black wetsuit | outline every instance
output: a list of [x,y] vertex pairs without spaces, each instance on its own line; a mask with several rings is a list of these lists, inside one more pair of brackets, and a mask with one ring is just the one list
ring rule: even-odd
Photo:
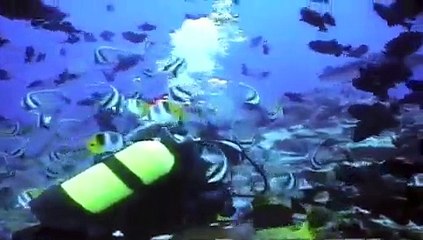
[[66,198],[66,193],[61,196],[51,195],[47,192],[31,203],[31,208],[40,221],[40,225],[16,232],[13,236],[13,240],[45,240],[52,239],[56,240],[97,239],[114,239],[111,233],[118,229],[123,232],[126,237],[122,239],[146,240],[157,235],[174,233],[195,225],[203,225],[214,221],[217,214],[222,213],[228,215],[233,214],[232,200],[229,192],[223,183],[209,184],[205,178],[207,169],[206,163],[202,161],[194,143],[188,142],[175,146],[169,147],[176,157],[177,163],[169,175],[159,180],[154,185],[108,209],[103,213],[95,215],[88,215],[67,199],[56,199],[60,198]]

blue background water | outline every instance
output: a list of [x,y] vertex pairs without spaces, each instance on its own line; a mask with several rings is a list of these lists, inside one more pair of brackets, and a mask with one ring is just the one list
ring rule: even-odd
[[[180,27],[186,13],[210,13],[211,1],[189,0],[127,0],[123,1],[103,0],[88,1],[84,0],[54,0],[45,2],[59,6],[62,11],[70,14],[68,19],[75,27],[95,34],[99,42],[89,43],[83,41],[73,44],[60,43],[67,39],[64,33],[39,30],[33,29],[27,21],[13,21],[0,17],[0,34],[11,40],[11,44],[0,49],[0,66],[10,72],[14,80],[0,82],[0,115],[23,120],[29,116],[20,108],[20,100],[28,90],[24,87],[34,80],[55,77],[66,68],[71,71],[87,72],[87,74],[71,87],[66,90],[70,95],[79,95],[86,84],[102,78],[93,61],[93,49],[100,45],[111,45],[117,47],[128,47],[136,51],[141,50],[141,46],[122,39],[120,33],[124,31],[137,31],[137,26],[145,22],[158,25],[157,30],[150,32],[149,38],[153,41],[165,43],[169,40],[168,32]],[[385,22],[372,11],[372,0],[345,0],[333,1],[332,13],[337,22],[337,26],[330,28],[327,33],[318,32],[315,28],[299,21],[299,9],[307,5],[308,1],[302,0],[241,0],[239,5],[233,9],[240,14],[239,25],[245,35],[250,38],[261,35],[270,43],[271,51],[269,55],[262,55],[259,48],[250,50],[248,41],[232,45],[226,58],[222,60],[223,69],[219,75],[234,81],[244,81],[257,88],[262,95],[265,101],[273,101],[285,91],[304,91],[325,85],[316,78],[325,66],[341,64],[352,59],[318,54],[309,50],[307,44],[311,40],[323,39],[324,40],[337,39],[340,43],[354,45],[367,44],[372,52],[378,52],[382,50],[384,43],[396,36],[402,30],[400,27],[388,28]],[[25,47],[33,44],[35,50],[47,53],[47,58],[45,62],[29,64],[23,62]],[[271,75],[265,79],[248,78],[240,74],[242,62],[252,68],[270,71]],[[98,36],[105,29],[116,33],[113,43],[104,42]],[[122,74],[115,84],[124,88],[125,78],[130,77]],[[115,12],[107,12],[105,6],[110,3],[115,6]],[[60,56],[59,51],[63,46],[67,49],[67,57]]]

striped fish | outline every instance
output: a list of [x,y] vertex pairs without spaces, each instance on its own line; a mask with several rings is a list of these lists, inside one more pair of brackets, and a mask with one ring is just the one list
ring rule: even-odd
[[24,109],[28,111],[35,111],[43,113],[54,113],[62,109],[64,105],[69,105],[71,102],[71,100],[63,94],[63,92],[58,89],[49,89],[45,90],[41,90],[28,92],[22,100],[21,104]]
[[38,128],[42,128],[49,129],[51,125],[53,116],[44,114],[42,113],[36,112],[34,113],[37,117],[37,121],[36,125]]
[[32,188],[25,190],[18,195],[17,198],[17,202],[16,207],[19,208],[29,209],[30,208],[29,203],[34,199],[41,195],[41,194],[44,190],[43,189],[35,188]]
[[120,113],[124,110],[125,104],[125,97],[122,95],[120,93],[114,86],[110,85],[111,90],[113,91],[111,93],[106,95],[100,102],[100,108],[106,110],[110,110],[115,113]]
[[150,105],[149,103],[137,98],[127,98],[125,104],[125,111],[129,112],[141,118],[145,117],[148,113],[150,109]]
[[48,89],[46,90],[41,90],[28,92],[22,100],[20,105],[27,111],[33,113],[37,115],[37,127],[47,128],[51,125],[53,116],[63,111],[63,108],[71,104],[71,100],[63,94],[63,92],[58,89]]
[[46,166],[44,171],[48,179],[55,179],[60,178],[68,171],[72,169],[76,166],[81,162],[89,157],[89,153],[85,147],[72,146],[68,145],[61,145],[49,153],[48,158],[45,164]]
[[178,85],[173,86],[169,87],[169,99],[170,99],[176,102],[183,103],[190,103],[194,95],[194,93],[190,92],[187,88],[183,88],[185,87]]
[[54,179],[58,179],[62,177],[64,173],[63,167],[62,167],[60,163],[56,162],[52,162],[48,164],[45,169],[45,174],[46,178],[51,180]]
[[227,176],[228,172],[228,160],[226,156],[222,150],[217,146],[212,144],[208,144],[201,146],[203,147],[202,149],[201,158],[211,164],[206,174],[206,178],[208,179],[208,183],[214,183],[223,181],[226,176]]
[[165,99],[163,100],[159,100],[150,107],[148,114],[144,117],[141,119],[145,121],[150,121],[158,123],[166,123],[179,122],[185,120],[185,112],[183,106],[180,104]]
[[97,48],[96,48],[94,52],[94,59],[95,63],[101,65],[105,65],[116,64],[118,61],[118,57],[123,54],[129,54],[129,53],[118,48],[107,46],[101,46]]
[[171,61],[162,68],[161,71],[169,73],[171,79],[173,78],[177,78],[180,72],[186,70],[187,66],[185,59],[178,57]]
[[18,121],[14,121],[0,116],[0,137],[5,137],[16,136],[20,131],[20,124]]
[[117,132],[108,131],[104,131],[96,134],[89,139],[87,143],[87,148],[91,153],[95,155],[99,154],[119,151],[121,149],[125,146],[125,143],[122,134],[121,134]]
[[219,147],[229,161],[233,164],[238,164],[242,162],[244,160],[245,156],[243,155],[243,151],[244,151],[240,145],[233,141],[227,140],[205,140],[198,138],[193,140],[202,144],[204,143],[209,144],[213,144]]
[[245,101],[246,104],[256,105],[260,104],[260,97],[256,89],[249,85],[242,82],[240,82],[239,85],[240,86],[244,88],[245,88],[246,92]]
[[21,137],[9,137],[5,138],[0,138],[0,155],[9,158],[17,158],[24,157],[25,151],[25,150],[28,145],[29,140],[27,138]]
[[109,111],[115,114],[119,114],[123,112],[125,107],[125,96],[120,93],[114,86],[110,85],[106,85],[103,83],[95,84],[87,86],[88,89],[94,89],[89,91],[90,93],[90,97],[82,99],[77,102],[77,105],[82,106],[93,106],[97,107],[99,111]]
[[295,190],[298,185],[297,177],[292,173],[289,173],[282,177],[286,180],[282,183],[282,187],[287,190]]

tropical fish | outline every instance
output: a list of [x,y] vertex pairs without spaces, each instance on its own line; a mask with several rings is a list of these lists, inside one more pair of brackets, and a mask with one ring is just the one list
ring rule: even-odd
[[66,106],[71,104],[71,99],[64,95],[63,92],[58,89],[48,89],[46,90],[40,90],[28,92],[25,96],[21,102],[22,107],[29,112],[34,113],[38,115],[38,126],[43,127],[47,127],[51,121],[53,116],[63,111]]
[[154,104],[150,106],[148,114],[142,118],[142,120],[165,124],[167,123],[178,122],[184,121],[186,118],[186,113],[184,109],[184,105],[165,99],[159,99],[161,100],[157,100]]
[[225,154],[218,146],[209,144],[211,145],[206,144],[202,146],[201,152],[201,156],[203,160],[210,164],[210,166],[206,173],[206,176],[208,183],[213,183],[222,181],[226,176],[227,176],[229,167],[228,163],[228,159],[227,159]]
[[117,64],[119,58],[125,55],[131,54],[130,52],[123,50],[119,48],[107,46],[100,46],[95,49],[94,54],[94,60],[96,64],[106,65],[111,64]]
[[126,99],[126,110],[131,113],[132,113],[138,117],[141,118],[146,117],[149,112],[151,104],[147,102],[140,99],[134,98],[128,98],[130,99]]
[[98,155],[96,154],[109,153],[116,152],[124,147],[124,140],[122,134],[116,132],[106,131],[105,132],[101,132],[96,134],[90,138],[87,142],[87,149],[93,154]]
[[94,84],[96,85],[91,85],[87,87],[87,88],[90,93],[90,97],[77,101],[77,104],[81,106],[92,106],[96,107],[100,111],[110,111],[114,113],[122,113],[124,110],[125,102],[125,98],[114,86],[106,84]]
[[192,99],[195,95],[195,93],[194,93],[185,87],[181,85],[175,85],[169,87],[169,99],[171,99],[173,101],[180,103],[190,103]]
[[57,146],[54,150],[50,152],[45,162],[45,167],[44,171],[47,178],[50,179],[56,179],[65,177],[64,174],[71,173],[85,160],[90,157],[90,153],[83,145],[81,140],[80,146],[70,146],[74,143],[65,144]]
[[0,137],[11,136],[16,136],[20,131],[20,124],[18,121],[14,121],[1,116],[0,117]]
[[169,73],[169,77],[172,78],[177,78],[182,71],[186,70],[187,66],[185,59],[177,57],[177,58],[172,59],[159,70],[160,71]]
[[15,207],[27,209],[30,209],[29,203],[34,199],[41,195],[41,194],[44,190],[45,189],[37,188],[31,188],[25,190],[19,194],[18,195],[16,201],[17,202]]
[[240,81],[239,86],[245,89],[245,102],[246,104],[257,105],[260,103],[260,97],[256,89],[249,85],[242,82],[241,83]]
[[28,139],[23,137],[16,136],[14,137],[4,137],[0,138],[0,156],[4,156],[10,158],[16,158],[24,156],[25,150],[28,145],[29,145],[29,141]]
[[57,137],[59,141],[64,142],[71,143],[78,140],[83,139],[91,135],[94,127],[94,118],[90,117],[86,119],[65,118],[61,119],[57,122],[54,128],[54,132]]

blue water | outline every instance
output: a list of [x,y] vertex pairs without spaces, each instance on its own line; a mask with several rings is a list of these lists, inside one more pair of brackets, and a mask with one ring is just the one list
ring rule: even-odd
[[[299,9],[307,5],[307,1],[271,0],[251,0],[242,2],[233,9],[240,15],[239,26],[247,37],[252,38],[260,35],[269,42],[270,55],[262,55],[259,48],[250,50],[249,41],[235,43],[230,47],[228,56],[219,60],[223,68],[218,75],[233,81],[243,81],[257,88],[261,94],[264,102],[271,102],[278,98],[284,91],[304,91],[323,86],[317,76],[325,66],[341,64],[351,59],[324,55],[310,51],[307,46],[308,41],[320,39],[324,40],[335,39],[342,43],[354,45],[367,44],[372,52],[379,52],[383,47],[384,43],[396,36],[403,29],[399,27],[387,28],[385,22],[372,11],[370,0],[352,0],[334,1],[331,11],[337,22],[337,26],[332,28],[326,33],[319,32],[314,28],[299,21]],[[67,39],[64,33],[32,29],[27,21],[13,21],[0,17],[0,33],[12,43],[0,49],[0,65],[11,73],[13,80],[0,82],[0,114],[13,118],[23,120],[27,114],[20,108],[20,101],[26,91],[25,86],[36,79],[48,79],[56,76],[66,68],[83,72],[90,72],[91,76],[80,79],[76,84],[77,88],[103,78],[100,72],[94,70],[93,55],[94,48],[100,45],[111,45],[98,38],[98,42],[92,43],[81,41],[75,44],[60,43]],[[168,32],[180,27],[186,13],[207,14],[210,10],[211,1],[178,1],[174,0],[140,1],[126,1],[122,3],[110,0],[88,1],[50,1],[63,11],[71,15],[67,18],[74,26],[97,36],[105,29],[116,33],[112,46],[136,49],[140,47],[121,38],[120,31],[136,31],[136,27],[142,23],[147,22],[157,25],[157,30],[149,32],[149,40],[165,43],[169,40]],[[36,50],[48,54],[45,62],[29,64],[23,64],[24,48],[33,45]],[[250,67],[272,72],[266,79],[248,78],[240,74],[240,66],[243,62]],[[125,73],[122,73],[114,84],[125,88]],[[108,2],[115,6],[115,12],[107,12],[105,6]],[[60,56],[59,51],[63,46],[67,52],[67,57]],[[78,93],[69,89],[71,95]]]

